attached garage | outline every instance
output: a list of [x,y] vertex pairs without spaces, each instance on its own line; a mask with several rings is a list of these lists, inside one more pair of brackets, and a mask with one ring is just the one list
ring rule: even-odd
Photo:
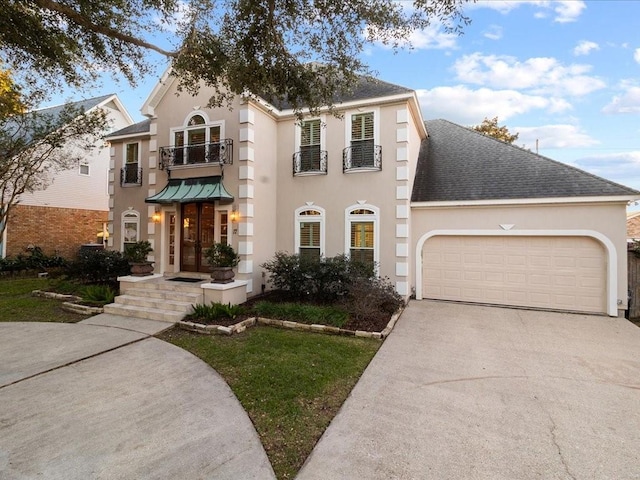
[[423,246],[422,259],[422,297],[425,298],[585,312],[606,313],[607,267],[605,247],[591,237],[533,236],[452,236],[438,235],[428,239]]
[[422,143],[411,196],[411,238],[414,246],[415,299],[432,299],[592,313],[621,316],[627,306],[626,265],[626,206],[640,196],[639,192],[567,165],[443,120],[426,121],[428,136]]

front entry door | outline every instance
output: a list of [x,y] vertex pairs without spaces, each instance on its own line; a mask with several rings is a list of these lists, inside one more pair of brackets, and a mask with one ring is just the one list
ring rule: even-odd
[[188,203],[182,205],[182,220],[181,271],[201,272],[208,273],[209,267],[203,255],[204,250],[214,243],[214,225],[215,211],[213,203]]

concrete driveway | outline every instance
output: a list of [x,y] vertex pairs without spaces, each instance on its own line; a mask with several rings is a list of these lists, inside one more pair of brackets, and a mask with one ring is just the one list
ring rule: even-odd
[[640,479],[640,328],[623,319],[594,316],[542,312],[427,301],[412,301],[317,446],[297,478],[301,480],[352,479],[382,480],[399,479],[545,479]]
[[0,479],[21,480],[41,478],[49,480],[138,479],[275,479],[274,474],[251,421],[229,388],[219,375],[207,365],[184,350],[149,336],[169,325],[104,314],[75,324],[31,323],[0,323]]

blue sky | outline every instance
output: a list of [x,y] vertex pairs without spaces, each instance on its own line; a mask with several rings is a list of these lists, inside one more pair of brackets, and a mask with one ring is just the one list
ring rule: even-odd
[[[413,50],[394,53],[380,45],[372,45],[365,51],[365,59],[380,79],[415,89],[418,93],[425,119],[442,118],[464,125],[477,125],[486,117],[499,117],[499,122],[521,136],[515,143],[535,151],[537,139],[540,154],[568,163],[598,175],[640,190],[640,1],[591,0],[543,1],[510,1],[488,0],[467,5],[465,11],[472,21],[462,36],[448,35],[436,26],[413,35]],[[108,81],[87,93],[93,96],[105,93],[117,93],[136,121],[142,119],[139,109],[165,67],[162,62],[157,62],[157,72],[132,89],[128,84]]]

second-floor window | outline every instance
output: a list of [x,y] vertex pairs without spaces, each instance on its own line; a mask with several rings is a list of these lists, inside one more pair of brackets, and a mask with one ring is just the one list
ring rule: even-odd
[[183,164],[187,165],[205,163],[220,163],[222,145],[221,140],[221,125],[206,125],[206,119],[201,115],[196,114],[190,118],[184,130],[175,131],[173,141],[175,149],[175,155],[174,164],[177,165]]
[[299,125],[297,143],[299,147],[297,152],[293,155],[294,167],[293,171],[294,175],[305,174],[310,174],[327,173],[327,152],[322,150],[322,123],[320,119],[303,120]]
[[320,119],[304,121],[301,126],[301,133],[300,144],[301,160],[300,171],[315,171],[319,170],[320,164]]
[[375,112],[370,112],[352,114],[349,119],[350,121],[349,143],[343,152],[343,167],[345,171],[368,170],[381,170],[381,146],[376,144],[376,123]]
[[122,172],[122,184],[141,184],[139,148],[139,143],[129,143],[125,145],[125,151],[124,164]]
[[374,115],[373,112],[352,115],[351,142],[351,147],[352,151],[351,155],[353,167],[373,167],[374,149]]

